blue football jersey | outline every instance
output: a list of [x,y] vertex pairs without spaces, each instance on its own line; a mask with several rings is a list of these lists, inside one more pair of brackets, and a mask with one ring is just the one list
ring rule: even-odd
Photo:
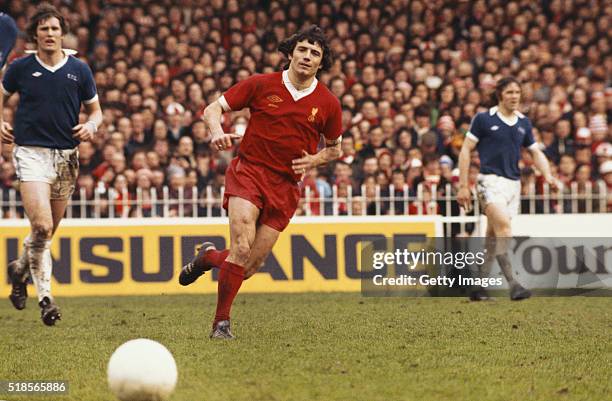
[[10,64],[4,76],[3,83],[5,94],[19,92],[20,98],[15,117],[14,129],[15,143],[24,146],[36,146],[61,149],[72,149],[80,143],[72,137],[73,133],[72,128],[78,124],[81,103],[91,103],[97,100],[97,92],[93,75],[87,64],[72,56],[67,56],[57,65],[52,67],[44,64],[35,53],[16,60]]
[[529,147],[535,144],[531,123],[528,118],[519,112],[515,112],[514,121],[510,121],[499,113],[497,107],[493,107],[489,111],[478,113],[473,119],[467,136],[477,142],[477,148],[480,159],[480,170],[482,174],[493,174],[515,180],[521,179],[518,163],[521,156],[521,147]]

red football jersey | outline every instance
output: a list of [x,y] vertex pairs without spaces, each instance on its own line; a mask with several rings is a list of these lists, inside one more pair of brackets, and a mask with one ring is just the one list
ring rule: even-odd
[[301,175],[294,175],[292,168],[292,160],[303,156],[302,151],[306,150],[310,154],[316,154],[321,134],[330,140],[338,138],[342,130],[340,102],[329,90],[326,86],[319,82],[312,93],[296,101],[283,82],[282,72],[255,75],[232,86],[223,96],[231,109],[235,111],[248,107],[250,111],[250,119],[239,149],[239,155],[250,162],[262,165],[272,170],[291,177],[297,182]]

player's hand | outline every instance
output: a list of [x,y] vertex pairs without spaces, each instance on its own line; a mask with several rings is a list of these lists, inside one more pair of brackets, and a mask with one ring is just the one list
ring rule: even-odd
[[88,122],[84,124],[79,124],[73,127],[73,138],[74,138],[80,141],[90,141],[94,138],[95,130],[94,124],[92,122]]
[[550,187],[550,190],[554,192],[558,191],[563,185],[564,184],[550,174],[549,176],[545,177],[546,184],[547,182]]
[[303,150],[301,158],[296,159],[292,160],[292,169],[296,175],[302,175],[306,173],[310,169],[318,165],[316,156],[310,154]]
[[472,205],[472,196],[471,192],[468,187],[460,187],[458,192],[457,195],[457,200],[460,206],[462,206],[466,211],[467,212],[471,211]]
[[10,123],[2,121],[0,121],[0,134],[2,143],[8,144],[12,144],[14,141],[14,137],[12,133],[13,129]]
[[233,144],[232,140],[241,138],[241,136],[237,134],[233,134],[229,133],[231,134],[226,134],[214,136],[211,141],[211,146],[214,150],[221,151],[231,148]]

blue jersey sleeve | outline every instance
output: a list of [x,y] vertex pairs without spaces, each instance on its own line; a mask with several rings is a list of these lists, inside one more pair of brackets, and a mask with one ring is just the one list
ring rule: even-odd
[[469,130],[469,133],[473,135],[479,140],[480,140],[485,136],[486,132],[484,128],[485,126],[483,123],[483,113],[477,113],[472,120]]
[[526,128],[526,132],[524,137],[523,140],[522,146],[527,147],[532,146],[535,142],[535,140],[533,134],[531,122],[527,119],[525,124]]
[[79,88],[79,95],[81,102],[89,103],[89,102],[93,101],[97,94],[97,90],[94,78],[91,70],[87,64],[83,63],[81,65],[81,78]]
[[18,85],[18,81],[19,75],[17,65],[20,63],[16,62],[12,62],[8,67],[4,74],[2,82],[3,87],[6,92],[13,93],[17,92],[19,89]]
[[15,21],[8,15],[0,12],[0,70],[4,66],[8,58],[9,54],[13,48],[15,44],[18,32],[18,30]]

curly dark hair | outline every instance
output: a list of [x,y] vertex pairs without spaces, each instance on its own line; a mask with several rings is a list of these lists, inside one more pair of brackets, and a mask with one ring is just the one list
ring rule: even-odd
[[494,99],[492,100],[499,102],[501,99],[501,95],[504,89],[511,84],[514,83],[521,87],[521,84],[517,78],[511,76],[507,76],[500,79],[496,84],[495,91],[493,95]]
[[[332,67],[333,57],[329,44],[321,28],[315,25],[309,27],[302,30],[281,42],[278,47],[278,50],[288,58],[293,52],[297,43],[306,40],[312,44],[317,44],[323,49],[323,55],[321,63],[321,69],[325,71]],[[282,68],[285,69],[289,68],[290,61]]]
[[66,34],[68,31],[68,24],[65,19],[59,11],[52,5],[48,3],[41,3],[36,9],[34,14],[30,19],[29,23],[26,29],[26,32],[30,41],[36,42],[36,33],[38,25],[42,22],[54,17],[58,19],[60,23],[62,34]]

